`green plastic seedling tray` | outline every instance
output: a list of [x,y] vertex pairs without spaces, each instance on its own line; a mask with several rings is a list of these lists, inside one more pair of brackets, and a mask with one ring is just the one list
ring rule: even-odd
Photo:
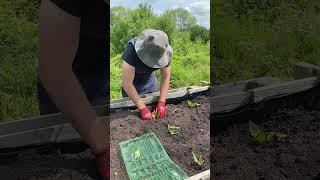
[[[187,178],[187,174],[178,166],[173,162],[154,133],[150,132],[139,137],[122,142],[118,145],[120,145],[121,154],[124,161],[127,172],[130,180],[183,180]],[[140,154],[139,158],[135,157],[135,153],[139,148]]]

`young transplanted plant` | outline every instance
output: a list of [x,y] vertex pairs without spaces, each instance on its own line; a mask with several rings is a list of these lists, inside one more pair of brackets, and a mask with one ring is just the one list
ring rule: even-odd
[[180,130],[181,128],[174,125],[168,125],[170,124],[167,125],[168,131],[170,134],[171,135],[176,135],[180,133]]
[[196,163],[200,166],[202,166],[204,164],[204,160],[202,156],[203,155],[198,155],[193,152],[192,151],[193,158]]
[[135,151],[134,158],[137,160],[139,160],[141,156],[140,147],[138,147],[139,148]]
[[194,107],[200,106],[200,104],[193,102],[190,100],[188,100],[187,103],[188,107],[191,108],[196,108]]
[[249,121],[249,130],[251,135],[258,144],[265,144],[265,143],[274,141],[279,142],[285,142],[287,139],[288,135],[279,133],[271,132],[264,132],[260,129],[251,121]]
[[153,115],[154,119],[157,119],[158,118],[158,114],[156,110],[152,112],[152,117]]

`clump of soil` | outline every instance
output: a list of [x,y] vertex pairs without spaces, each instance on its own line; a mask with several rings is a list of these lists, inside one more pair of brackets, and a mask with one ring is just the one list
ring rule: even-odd
[[[20,180],[36,180],[40,179],[45,180],[51,180],[55,179],[60,180],[95,180],[99,179],[98,173],[95,168],[94,160],[91,153],[87,150],[83,152],[75,154],[60,154],[58,150],[55,150],[50,148],[43,147],[39,149],[35,148],[22,151],[15,156],[5,159],[1,158],[0,167],[0,173],[1,179]],[[42,150],[48,151],[49,148],[49,152],[45,152]]]
[[[200,104],[200,106],[195,108],[189,109],[186,100],[176,105],[171,104],[167,105],[169,113],[167,117],[153,121],[144,121],[140,119],[137,112],[133,113],[128,111],[125,113],[116,113],[111,115],[110,132],[111,136],[110,140],[111,148],[111,179],[116,180],[122,180],[129,179],[121,156],[119,145],[120,142],[140,136],[148,132],[153,131],[156,135],[173,161],[185,171],[190,176],[194,175],[210,168],[210,122],[209,118],[210,114],[210,102],[208,97],[203,96],[194,98],[192,101]],[[199,168],[194,162],[192,156],[192,152],[202,155],[205,161],[203,167]],[[167,128],[167,124],[173,124],[181,128],[180,134],[176,135],[169,135]]]
[[269,180],[292,179],[301,179],[320,180],[320,111],[309,111],[303,108],[296,108],[294,109],[286,109],[280,110],[272,116],[270,120],[257,125],[265,131],[281,132],[289,135],[287,143],[270,143],[262,145],[255,144],[250,136],[248,123],[235,125],[229,127],[219,135],[211,138],[211,176],[215,179],[261,179]]

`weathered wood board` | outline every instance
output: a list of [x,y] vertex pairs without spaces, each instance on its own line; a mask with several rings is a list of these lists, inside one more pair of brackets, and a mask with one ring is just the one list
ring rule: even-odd
[[[167,98],[168,100],[186,96],[192,94],[205,91],[209,89],[209,86],[199,87],[193,86],[195,87],[189,87],[176,89],[170,90],[169,91]],[[128,98],[121,98],[123,99],[114,100],[110,102],[110,109],[122,108],[126,108],[133,107],[135,106],[133,102]],[[155,102],[158,101],[160,94],[159,92],[154,92],[156,93],[151,93],[146,95],[142,95],[140,96],[142,101],[146,104],[150,104]]]
[[234,82],[236,83],[230,83],[222,85],[214,86],[210,89],[211,94],[212,94],[210,102],[211,102],[210,111],[211,113],[215,113],[220,112],[218,113],[231,111],[237,108],[250,103],[251,101],[251,94],[250,90],[253,89],[260,87],[268,86],[272,84],[279,84],[284,82],[284,81],[277,78],[271,77],[262,77],[260,78],[252,79],[244,81]]
[[245,81],[241,81],[240,83],[231,83],[219,86],[213,87],[210,90],[213,95],[210,100],[211,104],[210,111],[211,109],[211,113],[222,113],[231,111],[237,108],[248,104],[257,103],[262,101],[266,99],[289,95],[295,93],[301,92],[313,88],[319,84],[319,77],[311,77],[290,81],[284,81],[268,77],[264,77],[266,78],[262,78]]
[[206,171],[200,173],[186,179],[187,180],[210,180],[210,170],[206,170]]
[[255,103],[259,102],[265,99],[279,97],[279,96],[283,96],[295,93],[304,91],[312,88],[316,86],[318,82],[318,78],[316,77],[312,77],[308,78],[290,81],[283,83],[257,88],[249,91],[252,91],[253,98]]
[[250,93],[248,92],[237,92],[239,93],[235,93],[211,97],[210,105],[211,113],[223,112],[232,110],[244,105],[250,103]]
[[260,78],[252,79],[248,80],[231,83],[229,83],[221,85],[213,86],[212,89],[212,94],[213,96],[217,96],[221,95],[237,93],[241,92],[245,92],[251,89],[268,85],[273,84],[277,84],[282,82],[284,81],[277,78],[271,77],[262,77]]
[[294,75],[295,79],[300,79],[315,76],[320,76],[320,67],[304,62],[298,62],[300,63],[296,63],[294,67]]

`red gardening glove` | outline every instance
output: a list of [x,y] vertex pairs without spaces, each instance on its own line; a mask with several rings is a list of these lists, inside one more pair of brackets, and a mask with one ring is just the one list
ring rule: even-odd
[[107,150],[99,154],[97,154],[95,155],[96,159],[96,164],[98,171],[100,174],[103,180],[110,180],[110,166],[109,162],[110,158],[110,152],[109,147]]
[[140,114],[142,119],[145,120],[154,120],[154,118],[152,114],[148,108],[148,107],[143,108],[145,109],[140,110]]
[[162,118],[166,116],[167,114],[167,108],[165,104],[165,102],[159,102],[156,108],[156,109],[158,116],[158,117]]

